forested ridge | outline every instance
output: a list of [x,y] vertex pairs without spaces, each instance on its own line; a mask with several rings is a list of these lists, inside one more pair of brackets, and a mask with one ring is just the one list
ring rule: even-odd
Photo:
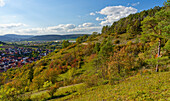
[[152,10],[152,8],[146,11],[146,10],[143,11],[139,13],[129,15],[128,17],[120,19],[119,21],[115,22],[110,26],[107,25],[103,27],[102,32],[102,33],[109,34],[116,34],[129,33],[137,35],[135,34],[141,34],[142,30],[141,26],[142,26],[141,22],[148,16],[152,17],[155,16],[156,12],[158,12],[162,9],[166,9],[163,7],[156,6],[156,8],[155,6]]
[[[93,95],[98,96],[99,100],[158,100],[162,99],[164,100],[168,100],[169,81],[168,76],[169,76],[170,58],[170,24],[170,6],[169,1],[165,2],[163,7],[155,7],[151,9],[134,14],[132,14],[125,18],[123,18],[109,26],[108,25],[103,27],[101,33],[94,32],[91,36],[84,35],[76,39],[76,43],[69,43],[68,41],[64,41],[62,45],[63,49],[57,49],[53,52],[44,57],[36,62],[26,65],[21,68],[14,69],[10,69],[6,72],[0,73],[0,83],[1,87],[0,92],[0,100],[8,101],[11,100],[49,100],[53,99],[60,100],[81,100],[81,96],[85,100],[95,100]],[[115,94],[109,95],[106,98],[102,95],[102,91],[107,93],[111,91]],[[60,89],[60,87],[68,86],[68,85],[78,84],[78,86],[68,88],[64,88]],[[124,90],[128,92],[119,91],[124,89],[120,87],[129,88],[131,92],[130,94],[127,89]],[[149,86],[143,90],[139,85],[143,85],[141,87],[145,87],[146,82]],[[147,79],[148,77],[148,81],[144,82],[133,82]],[[35,96],[32,92],[40,92],[40,94]],[[159,78],[159,75],[166,77],[163,79]],[[41,94],[41,90],[45,92],[44,94]],[[155,94],[156,92],[157,96],[149,96]],[[103,86],[107,89],[102,89]],[[127,86],[124,84],[127,82]],[[134,85],[134,88],[130,87]],[[152,83],[148,83],[149,82],[154,82]]]

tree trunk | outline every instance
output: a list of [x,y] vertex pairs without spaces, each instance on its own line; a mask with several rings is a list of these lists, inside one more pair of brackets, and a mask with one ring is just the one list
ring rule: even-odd
[[120,75],[120,65],[118,65],[118,72]]
[[[159,39],[158,52],[158,59],[160,57],[161,45],[161,38],[159,38]],[[159,72],[159,59],[158,62],[156,66],[156,72]],[[160,36],[161,34],[161,30],[159,34]]]

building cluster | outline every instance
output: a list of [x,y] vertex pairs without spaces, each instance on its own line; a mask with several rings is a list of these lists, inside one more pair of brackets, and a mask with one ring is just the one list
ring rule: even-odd
[[31,63],[38,60],[39,59],[41,59],[41,57],[45,56],[49,53],[53,51],[52,50],[46,49],[44,50],[40,49],[24,48],[20,48],[16,47],[14,48],[10,48],[2,50],[0,50],[0,72],[2,72],[6,71],[11,68],[19,68],[26,64]]

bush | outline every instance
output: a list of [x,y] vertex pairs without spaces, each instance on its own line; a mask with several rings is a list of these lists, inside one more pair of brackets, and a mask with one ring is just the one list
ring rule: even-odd
[[46,88],[50,87],[51,85],[52,87],[52,82],[50,81],[51,82],[48,81],[44,82],[44,83],[43,87]]
[[115,44],[119,44],[121,42],[119,40],[115,40],[114,43]]
[[85,80],[85,83],[87,87],[99,86],[98,85],[99,77],[96,75],[94,75]]
[[116,38],[121,38],[117,35],[113,36]]
[[29,87],[27,85],[25,88],[25,92],[28,92],[29,91]]
[[132,41],[128,41],[127,44],[128,45],[132,45]]
[[57,84],[56,83],[54,87],[50,87],[49,91],[48,92],[48,93],[51,97],[52,99],[54,97],[54,93],[58,90],[56,89],[59,89],[59,85]]

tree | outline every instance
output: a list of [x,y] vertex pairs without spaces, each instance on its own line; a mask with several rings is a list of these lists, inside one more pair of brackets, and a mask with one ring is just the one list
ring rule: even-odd
[[101,47],[99,54],[103,57],[106,58],[110,56],[110,52],[112,52],[113,48],[112,44],[110,40],[109,39],[105,45]]
[[85,36],[81,36],[76,39],[77,44],[78,43],[81,43],[86,41],[88,37],[88,35],[83,35]]
[[31,85],[33,88],[34,89],[38,89],[39,92],[39,89],[43,86],[44,80],[44,78],[40,75],[37,76],[33,78],[35,79],[31,80],[33,81],[33,84]]
[[98,59],[97,61],[99,62],[100,60],[101,63],[101,67],[102,65],[101,70],[102,75],[105,79],[107,73],[108,67],[107,63],[106,63],[108,59],[111,55],[113,50],[113,46],[109,38],[107,42],[105,43],[107,44],[104,44],[101,48],[99,52]]
[[88,35],[84,35],[82,38],[83,41],[86,41],[88,37]]
[[108,32],[109,26],[107,25],[105,26],[103,26],[102,30],[102,34],[106,34],[107,30]]
[[[142,22],[142,28],[144,35],[145,36],[154,37],[158,39],[158,44],[159,42],[157,56],[158,58],[161,57],[161,39],[165,38],[169,38],[170,37],[169,32],[170,34],[170,24],[169,26],[170,20],[170,11],[167,7],[167,9],[164,9],[155,14],[155,16],[153,17],[147,16]],[[157,73],[159,70],[158,65],[157,63],[156,69]]]
[[69,46],[70,44],[68,40],[66,42],[65,39],[62,43],[62,48],[65,48]]
[[98,54],[98,53],[100,50],[100,43],[96,43],[94,48],[94,52]]
[[93,32],[92,35],[94,36],[98,35],[98,32]]
[[167,0],[167,2],[164,2],[164,6],[166,7],[170,7],[170,0]]
[[33,67],[31,67],[29,73],[28,74],[28,78],[30,81],[31,82],[32,82],[34,71]]
[[60,71],[56,68],[55,69],[53,68],[49,68],[51,69],[47,69],[45,75],[46,80],[51,81],[49,82],[55,83],[57,79],[58,75]]

